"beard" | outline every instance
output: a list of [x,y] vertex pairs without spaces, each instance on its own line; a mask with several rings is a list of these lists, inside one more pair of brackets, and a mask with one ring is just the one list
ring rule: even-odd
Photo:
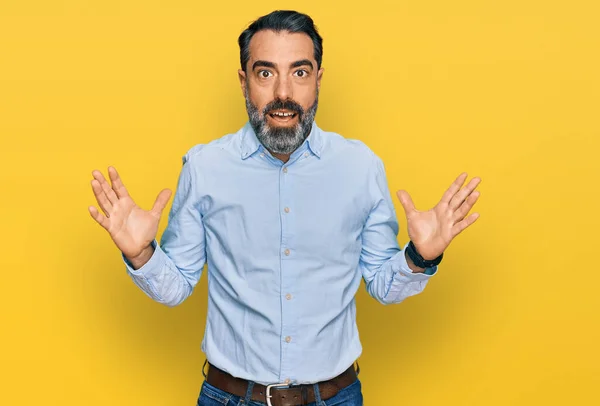
[[[314,102],[306,111],[297,103],[291,100],[284,101],[277,99],[271,102],[261,111],[250,101],[248,85],[246,87],[246,107],[248,114],[250,123],[255,132],[258,139],[264,147],[273,153],[284,154],[290,154],[298,148],[304,141],[309,136],[316,113],[318,105],[318,88]],[[298,122],[292,126],[273,127],[268,124],[267,119],[267,113],[277,109],[285,109],[293,112],[298,115]]]

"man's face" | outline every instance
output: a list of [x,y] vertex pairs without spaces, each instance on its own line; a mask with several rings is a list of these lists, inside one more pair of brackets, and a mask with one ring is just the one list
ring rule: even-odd
[[273,153],[289,154],[299,147],[310,133],[318,104],[318,92],[323,69],[317,70],[317,63],[314,57],[313,43],[309,36],[303,33],[292,33],[285,31],[277,33],[271,30],[263,30],[256,33],[252,38],[249,46],[250,56],[245,73],[241,68],[238,72],[245,99],[250,122],[262,144]]

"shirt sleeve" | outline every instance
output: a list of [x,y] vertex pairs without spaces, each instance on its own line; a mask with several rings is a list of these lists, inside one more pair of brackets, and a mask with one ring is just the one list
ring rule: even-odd
[[152,244],[155,250],[149,261],[138,269],[134,270],[131,263],[121,253],[127,272],[137,286],[141,288],[149,297],[158,302],[170,306],[175,306],[181,303],[192,293],[193,289],[199,280],[206,260],[205,243],[205,233],[197,195],[198,181],[188,154],[183,157],[183,165],[179,177],[176,190],[168,217],[168,224],[162,235],[160,244],[155,240]]
[[406,260],[405,253],[407,242],[401,250],[397,241],[398,223],[388,187],[383,162],[375,154],[368,185],[368,192],[374,199],[372,208],[369,214],[362,232],[362,248],[359,263],[368,293],[375,299],[384,304],[400,303],[406,298],[422,292],[428,281],[437,271],[437,266],[426,268],[424,273],[413,273]]

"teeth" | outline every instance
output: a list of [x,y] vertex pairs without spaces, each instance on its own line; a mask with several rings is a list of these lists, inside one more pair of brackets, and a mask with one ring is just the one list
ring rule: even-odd
[[286,117],[291,116],[294,114],[292,113],[276,112],[272,114],[280,117]]

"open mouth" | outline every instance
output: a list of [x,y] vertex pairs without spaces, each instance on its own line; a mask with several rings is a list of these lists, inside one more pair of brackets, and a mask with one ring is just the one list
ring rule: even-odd
[[285,110],[277,110],[269,113],[268,114],[269,118],[270,116],[274,121],[283,123],[288,122],[295,120],[298,114],[294,112]]

